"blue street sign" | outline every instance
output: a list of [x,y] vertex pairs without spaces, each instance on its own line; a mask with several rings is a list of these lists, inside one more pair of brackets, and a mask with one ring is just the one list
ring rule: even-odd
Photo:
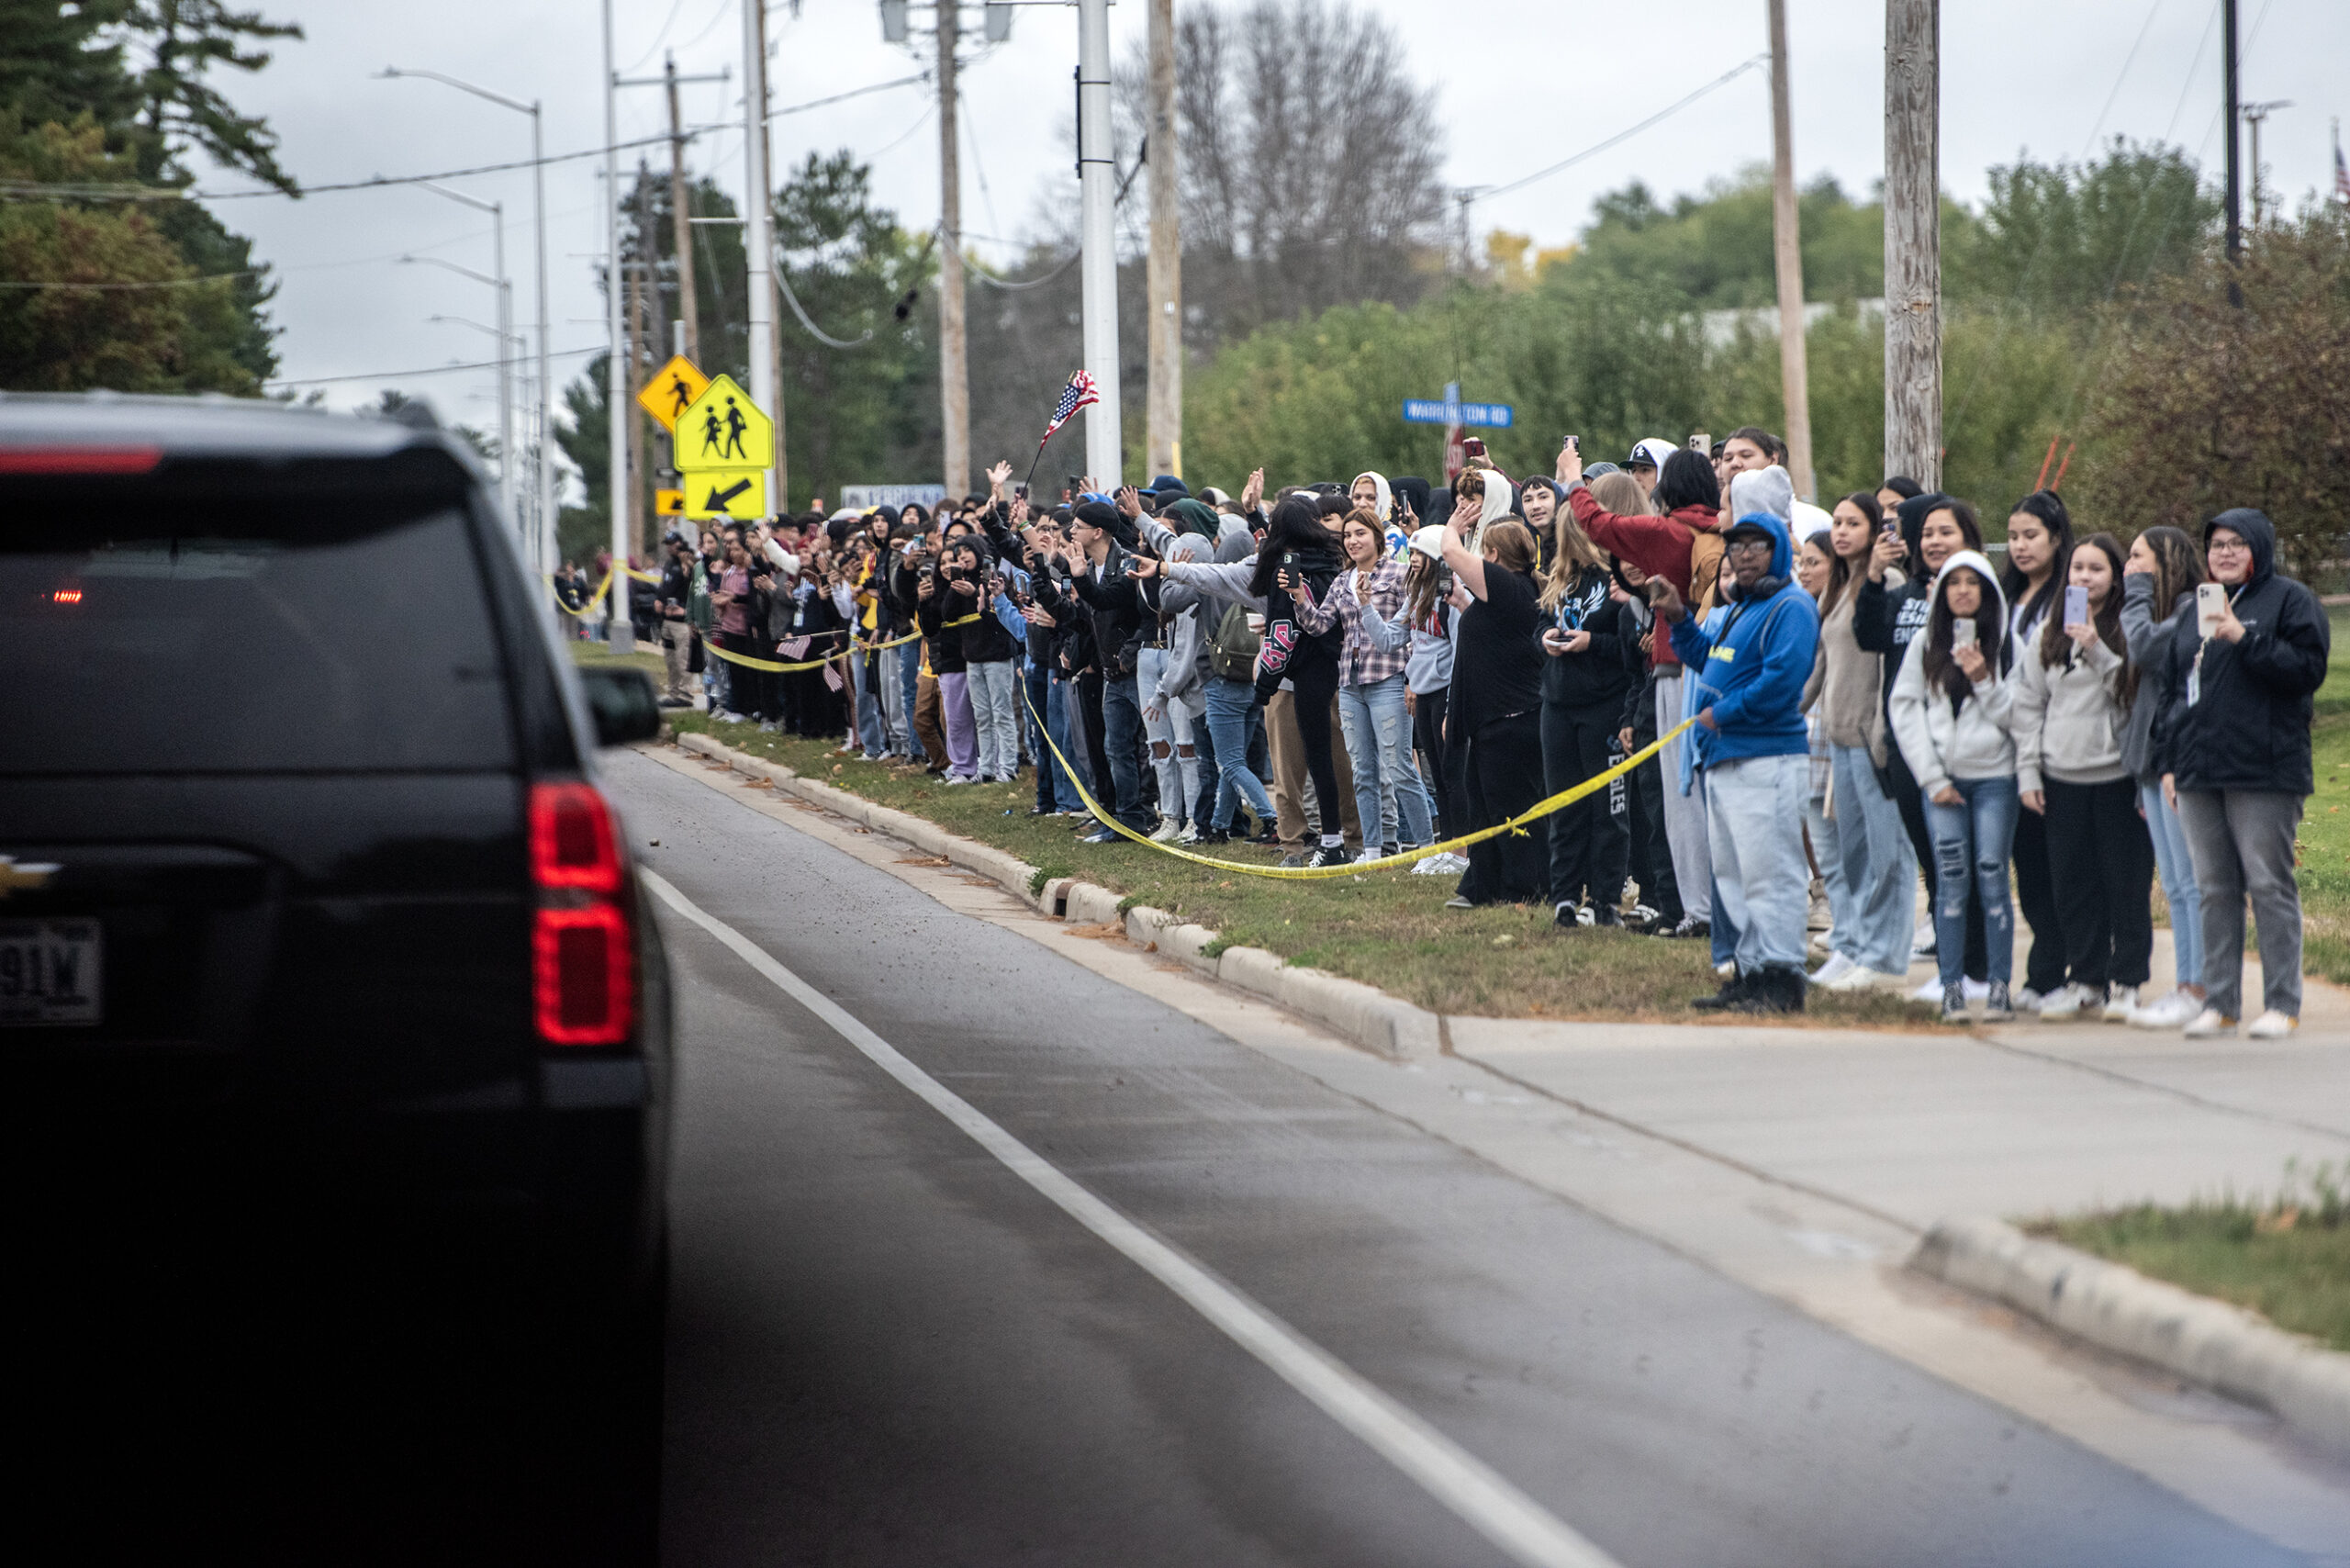
[[1513,406],[1505,404],[1447,402],[1441,399],[1404,399],[1402,404],[1403,417],[1406,422],[1427,424],[1459,424],[1463,426],[1505,429],[1511,427],[1515,419]]

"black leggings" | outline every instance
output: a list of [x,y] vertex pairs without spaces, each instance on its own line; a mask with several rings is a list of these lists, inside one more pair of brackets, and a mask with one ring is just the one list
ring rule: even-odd
[[[1318,657],[1309,655],[1292,658],[1285,673],[1294,690],[1293,709],[1309,777],[1315,789],[1321,834],[1326,840],[1338,837],[1342,828],[1342,808],[1333,755],[1330,715],[1338,683],[1338,670],[1336,657]],[[1367,839],[1376,839],[1378,824],[1372,823]]]
[[2018,906],[2031,933],[2023,983],[2044,996],[2065,983],[2069,946],[2053,877],[2051,836],[2047,819],[2037,813],[2020,810],[2011,851]]
[[[1503,823],[1530,808],[1542,798],[1540,787],[1542,751],[1539,713],[1528,711],[1487,722],[1467,742],[1464,780],[1469,821],[1462,825],[1472,831]],[[1538,902],[1545,896],[1548,876],[1545,840],[1539,831],[1533,829],[1490,837],[1470,847],[1470,867],[1457,890],[1474,904]]]
[[1449,700],[1449,687],[1413,697],[1415,750],[1419,754],[1423,777],[1429,783],[1436,806],[1439,838],[1456,836],[1462,831],[1457,812],[1452,773],[1446,765],[1448,752],[1442,731]]

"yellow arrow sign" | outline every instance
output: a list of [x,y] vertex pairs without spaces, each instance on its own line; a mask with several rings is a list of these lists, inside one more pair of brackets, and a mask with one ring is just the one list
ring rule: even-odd
[[674,357],[638,392],[636,401],[667,430],[676,431],[679,418],[710,386],[709,378],[690,361],[681,355]]
[[677,468],[689,473],[714,468],[744,469],[774,466],[773,422],[729,375],[721,374],[678,415],[675,430],[675,461]]
[[655,509],[656,515],[666,518],[685,516],[684,493],[681,489],[659,489],[655,491]]
[[747,521],[767,517],[766,470],[755,468],[694,469],[683,475],[684,515],[696,519],[719,518]]

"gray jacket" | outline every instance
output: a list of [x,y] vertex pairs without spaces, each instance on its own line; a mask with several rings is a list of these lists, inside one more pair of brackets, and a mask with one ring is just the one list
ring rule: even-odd
[[2125,659],[2097,637],[2069,661],[2045,665],[2037,638],[2018,649],[2009,684],[2013,689],[2010,726],[2016,747],[2019,789],[2026,793],[2043,790],[2045,778],[2079,785],[2109,782],[2128,776],[2122,763],[2121,733],[2124,722],[2121,689],[2126,668]]
[[2157,619],[2152,605],[2155,578],[2143,573],[2125,576],[2122,580],[2124,596],[2120,619],[2131,663],[2140,671],[2139,687],[2121,734],[2121,761],[2133,778],[2145,786],[2158,783],[2161,770],[2154,747],[2153,727],[2157,715],[2168,706],[2169,693],[2162,687],[2170,648],[2180,629],[2177,610],[2195,601],[2192,589],[2181,593],[2168,611]]

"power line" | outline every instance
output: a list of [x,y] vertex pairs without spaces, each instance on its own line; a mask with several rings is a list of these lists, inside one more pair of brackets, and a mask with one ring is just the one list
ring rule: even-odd
[[[454,363],[436,366],[385,372],[375,372],[316,377],[272,377],[263,383],[267,386],[314,386],[357,381],[404,379],[434,375],[497,368],[501,362],[494,361]],[[551,353],[549,359],[570,358],[607,352],[608,345],[599,343],[587,347]]]
[[1679,100],[1638,123],[1558,162],[1523,177],[1497,186],[1470,188],[1469,195],[1476,200],[1507,194],[1562,171],[1611,148],[1673,116],[1748,72],[1768,62],[1770,56],[1765,52],[1751,57]]

